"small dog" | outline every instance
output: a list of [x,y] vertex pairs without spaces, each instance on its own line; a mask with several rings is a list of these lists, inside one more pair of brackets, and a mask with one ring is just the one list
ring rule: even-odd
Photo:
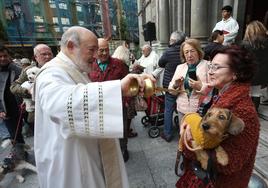
[[182,152],[184,144],[189,150],[196,152],[197,160],[201,163],[201,167],[206,170],[208,163],[208,157],[209,159],[207,152],[203,149],[214,149],[215,147],[216,156],[218,163],[224,166],[228,164],[228,156],[224,149],[219,145],[222,141],[228,137],[228,134],[237,135],[243,131],[245,125],[243,121],[239,118],[232,114],[230,110],[221,108],[211,108],[202,119],[197,113],[190,113],[185,115],[182,120],[182,123],[185,122],[191,127],[191,131],[193,139],[190,147],[186,139],[185,129],[182,129],[182,133],[179,142],[179,151]]
[[[33,90],[33,86],[35,79],[36,76],[40,70],[40,68],[36,67],[32,67],[27,70],[26,69],[27,78],[28,76],[28,81],[25,82],[20,86],[27,89],[32,95]],[[26,111],[29,112],[34,112],[34,103],[32,99],[30,98],[23,98],[23,102],[25,103],[26,107]]]
[[[31,147],[25,144],[16,144],[12,149],[12,154],[5,158],[2,162],[0,166],[0,182],[3,180],[6,174],[13,172],[16,174],[16,178],[21,184],[25,180],[23,176],[21,175],[20,170],[27,169],[37,173],[36,167],[32,164],[26,161],[28,157],[28,153],[25,150],[30,148]],[[6,145],[5,145],[6,147],[8,146]]]

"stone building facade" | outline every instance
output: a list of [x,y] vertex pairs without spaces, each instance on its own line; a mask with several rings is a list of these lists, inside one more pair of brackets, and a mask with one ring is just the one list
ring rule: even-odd
[[264,16],[265,12],[265,8],[261,12],[256,15],[254,8],[260,10],[262,6],[258,1],[248,0],[137,0],[138,8],[140,43],[141,47],[145,42],[143,36],[143,25],[150,21],[155,23],[156,27],[156,36],[157,40],[153,42],[152,47],[160,54],[167,47],[170,33],[176,30],[182,30],[190,37],[196,38],[205,43],[210,35],[212,30],[217,22],[221,20],[221,8],[226,5],[231,5],[233,8],[233,17],[238,21],[240,29],[236,40],[239,41],[242,39],[246,23],[257,16],[261,19],[262,15]]

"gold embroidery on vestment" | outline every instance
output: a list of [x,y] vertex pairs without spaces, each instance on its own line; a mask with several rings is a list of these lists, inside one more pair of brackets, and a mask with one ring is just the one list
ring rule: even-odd
[[100,134],[103,135],[104,135],[104,123],[103,118],[104,120],[103,114],[104,116],[103,107],[103,89],[101,84],[97,85],[100,87],[98,87],[99,97],[99,124]]
[[73,115],[72,100],[72,94],[70,94],[69,98],[68,96],[67,105],[67,112],[69,124],[71,132],[75,133],[74,120]]
[[88,101],[88,89],[87,86],[84,90],[83,97],[83,104],[84,118],[85,128],[85,132],[88,136],[90,133],[89,120],[89,116]]

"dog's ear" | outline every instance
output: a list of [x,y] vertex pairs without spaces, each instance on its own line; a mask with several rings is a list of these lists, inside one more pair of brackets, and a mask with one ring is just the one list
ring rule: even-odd
[[245,125],[242,119],[239,118],[232,114],[230,121],[230,125],[228,131],[231,135],[236,135],[242,132],[245,126]]

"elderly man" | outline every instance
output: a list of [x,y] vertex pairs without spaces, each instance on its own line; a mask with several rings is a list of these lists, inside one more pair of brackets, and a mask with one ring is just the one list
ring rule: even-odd
[[[99,48],[97,52],[97,60],[93,63],[92,67],[92,71],[90,73],[90,77],[91,81],[96,82],[100,82],[112,80],[116,80],[124,78],[128,73],[128,67],[121,60],[111,57],[109,51],[109,44],[107,40],[103,38],[99,38],[98,40],[98,44]],[[129,154],[127,148],[128,139],[127,137],[128,133],[127,124],[127,113],[126,108],[127,98],[124,98],[123,113],[125,133],[124,138],[120,139],[120,144],[123,156],[125,163],[129,158]]]
[[230,5],[226,5],[221,9],[222,13],[222,20],[217,23],[212,31],[213,33],[216,29],[217,30],[223,31],[224,36],[224,40],[223,45],[229,45],[235,42],[235,39],[238,33],[239,27],[239,26],[236,20],[231,16],[232,12],[232,8]]
[[31,96],[31,95],[27,89],[21,87],[21,84],[28,80],[26,72],[27,70],[28,69],[34,66],[38,66],[40,68],[46,63],[52,59],[53,58],[53,54],[50,47],[44,44],[39,44],[32,50],[34,51],[34,55],[37,65],[31,65],[27,67],[27,68],[23,70],[19,78],[13,82],[10,89],[11,89],[12,93],[20,97],[26,98],[30,98]]
[[29,66],[31,65],[31,63],[29,59],[27,58],[22,58],[20,64],[21,62],[21,66],[23,70],[24,69]]
[[122,188],[129,187],[124,164],[117,138],[123,137],[122,96],[130,95],[129,85],[133,79],[137,79],[140,86],[141,93],[144,88],[144,78],[150,78],[155,81],[150,75],[145,75],[141,76],[130,74],[125,77],[121,80],[89,83],[90,81],[87,75],[91,69],[94,58],[98,49],[98,42],[96,36],[90,31],[82,27],[75,26],[70,28],[62,35],[61,42],[61,50],[57,56],[41,68],[41,71],[37,77],[36,82],[35,99],[36,103],[35,128],[35,153],[38,175],[41,188],[85,188],[90,187],[97,188],[101,187]]
[[[28,69],[34,66],[38,66],[40,68],[46,63],[52,59],[53,58],[53,54],[50,47],[44,44],[37,44],[33,50],[34,51],[34,55],[37,65],[31,65],[22,70],[22,71],[18,79],[14,81],[11,85],[10,89],[13,94],[19,97],[24,98],[32,98],[32,97],[29,90],[20,86],[26,81],[28,81],[28,78],[26,72]],[[32,124],[34,123],[34,112],[28,112],[27,117],[27,123]]]
[[[151,46],[149,44],[145,44],[142,48],[142,54],[143,54],[137,62],[134,62],[137,64],[143,67],[144,67],[144,73],[152,74],[157,80],[157,85],[160,86],[162,85],[162,81],[163,77],[162,73],[164,69],[159,67],[158,64],[159,57],[157,53],[156,55],[156,52],[152,50]],[[135,65],[134,66],[135,68]]]

